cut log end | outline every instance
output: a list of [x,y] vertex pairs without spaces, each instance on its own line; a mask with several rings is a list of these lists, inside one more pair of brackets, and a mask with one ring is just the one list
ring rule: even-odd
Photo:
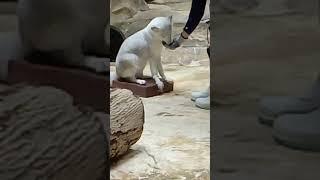
[[132,145],[136,143],[140,138],[142,134],[143,130],[144,120],[144,107],[142,101],[139,97],[133,95],[131,91],[124,89],[111,89],[110,100],[110,123],[111,127],[110,148],[110,154],[111,158],[116,158],[126,153]]

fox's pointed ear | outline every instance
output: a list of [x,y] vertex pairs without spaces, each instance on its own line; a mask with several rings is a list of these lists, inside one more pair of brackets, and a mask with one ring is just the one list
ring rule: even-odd
[[152,25],[151,30],[155,32],[159,32],[160,30],[161,29],[155,26],[153,26]]

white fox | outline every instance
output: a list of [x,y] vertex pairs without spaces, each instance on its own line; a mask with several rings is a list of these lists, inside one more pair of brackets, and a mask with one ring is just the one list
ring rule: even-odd
[[147,62],[149,61],[152,77],[155,81],[160,91],[163,91],[164,84],[160,79],[159,74],[163,80],[167,81],[161,62],[161,52],[163,48],[162,42],[169,43],[171,42],[172,28],[172,16],[168,17],[157,17],[152,20],[145,28],[137,32],[126,39],[121,46],[119,50],[118,54],[116,58],[116,72],[110,74],[110,87],[113,81],[120,78],[124,79],[130,82],[141,84],[145,84],[147,81],[140,79],[143,78],[143,71],[145,67]]

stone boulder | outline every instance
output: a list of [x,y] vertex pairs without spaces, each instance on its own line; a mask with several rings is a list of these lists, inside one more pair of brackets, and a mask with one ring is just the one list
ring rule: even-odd
[[110,1],[111,19],[111,24],[115,24],[113,23],[118,22],[124,21],[129,18],[131,18],[139,11],[145,11],[149,9],[149,7],[145,0],[112,0]]

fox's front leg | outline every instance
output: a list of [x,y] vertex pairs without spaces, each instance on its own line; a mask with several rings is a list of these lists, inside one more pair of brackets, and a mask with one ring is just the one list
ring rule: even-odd
[[164,73],[163,67],[161,61],[158,61],[157,63],[157,67],[160,75],[163,80],[168,82],[172,82],[172,80],[167,78]]
[[155,81],[161,93],[162,92],[163,92],[164,85],[162,81],[160,79],[158,75],[158,66],[157,61],[150,61],[150,68],[152,76],[152,77]]

